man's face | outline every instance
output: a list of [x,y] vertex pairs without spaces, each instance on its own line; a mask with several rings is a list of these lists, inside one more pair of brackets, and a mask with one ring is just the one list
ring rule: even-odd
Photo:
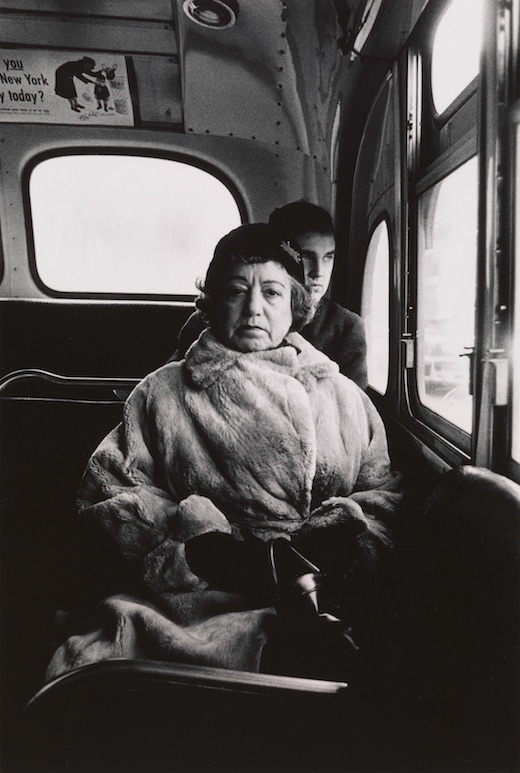
[[335,256],[335,240],[333,234],[322,234],[314,232],[306,232],[298,236],[297,241],[303,263],[306,288],[310,291],[313,301],[316,305],[326,293],[331,279]]

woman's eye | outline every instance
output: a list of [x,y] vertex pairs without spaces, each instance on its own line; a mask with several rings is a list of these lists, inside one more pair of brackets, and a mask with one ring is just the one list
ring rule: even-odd
[[276,290],[269,288],[264,291],[264,292],[267,297],[276,297],[280,295],[280,292]]
[[232,298],[234,297],[238,297],[244,294],[245,292],[246,291],[242,288],[238,287],[231,287],[227,289],[227,295]]

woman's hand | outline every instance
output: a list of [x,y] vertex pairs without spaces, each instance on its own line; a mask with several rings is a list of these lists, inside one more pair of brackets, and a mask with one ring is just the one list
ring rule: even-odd
[[380,522],[365,515],[359,504],[350,498],[342,497],[334,497],[325,501],[313,511],[293,541],[295,547],[317,564],[321,570],[328,574],[344,576],[354,569],[372,571],[377,561],[379,548],[392,546],[387,530]]
[[302,528],[302,532],[336,526],[340,524],[347,526],[353,535],[365,531],[368,526],[367,519],[360,505],[351,498],[343,497],[333,497],[326,500],[310,514],[309,518],[304,524]]

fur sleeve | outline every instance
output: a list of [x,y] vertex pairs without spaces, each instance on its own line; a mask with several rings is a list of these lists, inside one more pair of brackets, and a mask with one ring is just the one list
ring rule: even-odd
[[205,497],[193,495],[178,503],[162,482],[161,464],[154,446],[154,410],[149,410],[146,386],[140,385],[131,395],[125,405],[122,422],[101,443],[90,459],[81,483],[77,503],[80,514],[101,524],[108,532],[125,558],[135,565],[141,565],[144,582],[159,593],[166,590],[186,590],[204,587],[204,583],[189,570],[184,554],[184,542],[192,537],[212,531],[230,532],[231,528],[225,516]]
[[362,458],[359,472],[351,498],[360,505],[365,515],[369,518],[381,519],[386,525],[391,525],[393,521],[393,516],[401,498],[401,476],[391,470],[391,465],[388,453],[386,433],[382,420],[373,404],[366,394],[360,392],[367,415],[369,430],[369,442]]
[[[393,549],[393,527],[394,515],[400,500],[400,477],[392,472],[387,447],[386,434],[382,420],[369,398],[357,387],[354,393],[351,386],[342,394],[341,401],[351,408],[350,415],[356,418],[360,452],[351,495],[329,497],[310,513],[309,518],[305,520],[295,540],[296,546],[322,569],[334,575],[357,573],[366,576],[375,573],[383,557]],[[345,423],[352,433],[352,446],[354,449],[355,423],[350,429],[346,417]]]

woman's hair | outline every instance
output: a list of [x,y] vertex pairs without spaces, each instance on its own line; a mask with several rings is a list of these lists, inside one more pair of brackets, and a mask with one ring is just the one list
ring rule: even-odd
[[293,321],[291,330],[299,331],[312,317],[313,313],[310,295],[303,285],[304,276],[302,263],[298,252],[291,245],[289,239],[282,241],[275,230],[265,223],[242,225],[222,238],[218,243],[204,281],[198,280],[197,286],[201,293],[195,304],[201,312],[206,323],[211,327],[218,317],[222,295],[222,283],[229,267],[235,262],[241,262],[245,264],[255,264],[273,261],[281,265],[289,273],[291,284],[291,305]]
[[269,224],[282,238],[291,240],[297,245],[299,236],[304,233],[313,232],[323,235],[330,235],[334,237],[334,228],[331,216],[328,211],[308,201],[302,199],[273,210],[269,218]]

